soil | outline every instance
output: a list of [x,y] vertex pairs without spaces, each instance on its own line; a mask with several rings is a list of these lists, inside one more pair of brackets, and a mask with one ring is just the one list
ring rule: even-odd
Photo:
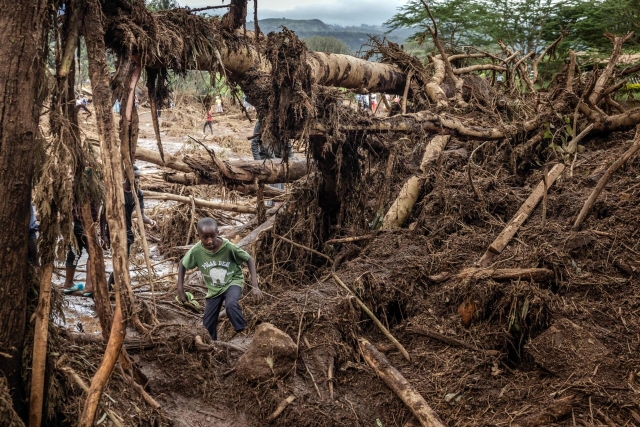
[[[477,149],[472,179],[481,199],[473,191],[466,171],[467,155],[480,145],[452,140],[437,170],[429,176],[406,229],[382,231],[368,228],[375,223],[380,193],[392,199],[419,164],[416,145],[404,147],[391,180],[384,182],[384,166],[363,171],[361,192],[353,199],[365,221],[332,225],[331,237],[372,235],[358,242],[323,245],[318,225],[323,221],[313,200],[313,181],[291,186],[291,201],[254,249],[266,302],[256,306],[245,296],[241,302],[249,326],[246,335],[235,335],[226,317],[220,320],[221,340],[247,347],[258,324],[269,322],[298,344],[298,358],[293,369],[258,381],[243,380],[233,369],[240,355],[227,349],[198,350],[193,338],[199,334],[206,345],[212,344],[201,324],[202,313],[179,306],[175,300],[175,271],[178,255],[166,255],[170,236],[187,236],[191,209],[172,203],[145,203],[148,215],[163,222],[180,215],[181,222],[147,233],[151,245],[158,324],[147,339],[129,330],[126,347],[148,379],[146,389],[162,406],[161,411],[146,410],[138,395],[122,386],[116,371],[106,393],[118,400],[111,407],[130,425],[227,426],[260,425],[289,394],[297,397],[272,424],[292,426],[404,426],[414,418],[406,406],[372,371],[357,351],[357,338],[364,337],[372,342],[449,426],[552,425],[640,425],[640,368],[640,235],[640,157],[633,157],[608,183],[580,231],[571,231],[572,222],[607,166],[628,148],[633,132],[591,137],[573,165],[573,177],[568,170],[548,191],[546,222],[542,224],[542,206],[537,207],[493,265],[497,268],[546,268],[554,271],[553,279],[540,282],[526,279],[499,281],[484,277],[457,279],[455,274],[474,265],[542,178],[541,168],[512,164],[512,148],[498,141]],[[215,117],[213,136],[204,142],[230,159],[250,157],[249,140],[254,126],[236,110]],[[185,135],[201,136],[201,116],[195,107],[178,107],[162,114],[161,125],[165,154],[196,150]],[[340,260],[334,267],[336,273],[373,312],[412,356],[409,363],[350,297],[330,277],[332,266],[306,249],[290,245],[274,235],[281,235]],[[100,329],[90,300],[66,296],[64,328],[98,335]],[[147,310],[154,305],[140,248],[134,245],[132,266],[135,293]],[[156,147],[148,112],[140,108],[140,147]],[[186,285],[203,307],[205,291],[200,273],[192,273]],[[98,361],[103,347],[95,344],[66,357]],[[562,160],[557,153],[537,150],[532,159],[551,164]],[[466,347],[419,333],[422,329],[466,343]],[[158,167],[142,164],[143,188]],[[217,189],[188,189],[215,198]],[[82,127],[91,138],[91,118]],[[67,397],[69,405],[83,398],[79,395]],[[449,280],[434,279],[443,273],[452,273]],[[91,374],[91,366],[84,363],[82,370]]]

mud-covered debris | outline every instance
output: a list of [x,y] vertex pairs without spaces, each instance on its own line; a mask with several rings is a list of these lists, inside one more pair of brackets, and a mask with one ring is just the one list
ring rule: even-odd
[[289,335],[269,323],[262,323],[257,327],[252,341],[247,351],[238,361],[236,367],[236,371],[237,375],[249,381],[263,381],[271,378],[284,376],[292,370],[297,356],[297,347]]

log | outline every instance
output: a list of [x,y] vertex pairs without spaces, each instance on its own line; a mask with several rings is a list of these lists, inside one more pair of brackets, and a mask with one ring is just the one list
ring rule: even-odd
[[424,180],[423,178],[430,170],[432,166],[440,157],[450,139],[450,135],[436,135],[427,145],[421,163],[420,167],[423,177],[416,176],[410,177],[405,183],[401,189],[398,196],[387,212],[383,220],[382,229],[390,229],[400,227],[404,224],[410,215],[421,191]]
[[[531,214],[544,195],[545,187],[544,181],[542,180],[526,200],[507,225],[489,247],[478,263],[480,267],[484,268],[489,266],[497,255],[501,253],[521,226]],[[547,177],[547,186],[550,187],[557,179],[561,175],[565,168],[564,164],[559,163],[552,168]]]
[[331,274],[335,282],[348,292],[348,293],[354,297],[357,303],[373,321],[376,325],[381,331],[394,345],[401,353],[407,361],[411,361],[411,358],[409,354],[403,346],[397,340],[383,324],[379,321],[371,311],[357,296],[336,274],[332,272]]
[[42,413],[44,398],[44,387],[47,355],[48,333],[48,329],[51,305],[51,281],[53,269],[53,263],[47,263],[43,268],[40,284],[40,288],[38,306],[35,315],[36,319],[34,339],[30,398],[29,419],[29,427],[40,427],[42,420]]
[[[234,212],[256,214],[257,210],[254,206],[238,205],[228,203],[204,200],[194,198],[193,200],[196,206]],[[162,193],[150,191],[145,191],[144,198],[176,201],[187,204],[191,204],[191,199],[188,197],[176,195],[168,193]]]
[[308,164],[307,159],[289,158],[286,164],[282,159],[264,160],[241,160],[225,161],[216,157],[213,161],[210,157],[194,156],[186,156],[183,160],[175,156],[166,155],[164,164],[158,152],[138,147],[135,154],[136,159],[144,161],[186,173],[200,172],[199,181],[207,184],[206,176],[219,174],[228,179],[252,183],[256,181],[268,184],[290,182],[296,181],[308,174]]
[[411,411],[423,427],[445,427],[445,425],[440,419],[438,415],[427,403],[424,399],[410,383],[403,377],[401,373],[392,366],[383,354],[378,351],[370,342],[360,337],[359,342],[360,352],[367,363],[385,383],[405,404]]
[[[163,174],[163,179],[167,182],[180,184],[188,186],[193,185],[206,184],[196,173],[176,172],[167,172]],[[258,185],[242,184],[232,184],[230,183],[225,186],[232,190],[245,194],[256,194],[258,191]],[[281,189],[269,186],[264,186],[263,195],[267,197],[276,197],[286,195],[286,191]]]
[[589,197],[585,202],[573,226],[573,230],[578,230],[604,187],[614,173],[630,158],[640,149],[640,126],[638,126],[636,132],[635,138],[632,146],[610,166],[601,178]]
[[245,237],[239,241],[236,245],[242,249],[246,249],[256,241],[261,233],[273,227],[275,220],[275,215],[273,215],[262,224]]

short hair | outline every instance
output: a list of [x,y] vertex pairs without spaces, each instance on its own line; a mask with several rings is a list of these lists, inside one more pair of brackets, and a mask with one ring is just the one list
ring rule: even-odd
[[197,230],[199,231],[208,226],[215,227],[217,228],[217,224],[215,220],[209,217],[205,217],[201,219],[200,219],[197,224]]
[[132,167],[133,167],[133,171],[137,171],[139,170],[138,166],[134,164]]

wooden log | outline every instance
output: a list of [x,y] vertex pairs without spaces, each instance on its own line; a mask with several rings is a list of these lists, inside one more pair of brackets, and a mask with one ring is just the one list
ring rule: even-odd
[[424,181],[424,176],[428,174],[432,166],[440,157],[450,139],[450,135],[436,135],[427,145],[420,166],[423,176],[413,176],[408,179],[400,190],[399,194],[385,215],[381,229],[391,229],[401,227],[409,217],[418,198]]
[[598,183],[584,204],[573,226],[573,230],[578,230],[604,187],[614,173],[631,157],[640,149],[640,126],[638,126],[636,132],[633,145],[609,167],[605,173],[600,179]]
[[544,268],[508,268],[504,269],[488,268],[468,268],[455,275],[446,272],[435,275],[428,276],[429,280],[437,283],[446,281],[453,278],[460,280],[466,280],[471,278],[478,279],[485,279],[490,278],[496,280],[504,280],[527,279],[537,281],[543,281],[548,280],[554,277],[554,271]]
[[44,390],[48,337],[48,329],[51,307],[51,281],[53,269],[53,263],[47,263],[42,270],[38,306],[35,315],[36,319],[33,349],[33,356],[30,397],[29,420],[29,427],[40,427],[42,420],[42,413],[44,398]]
[[[521,226],[528,218],[542,198],[545,190],[545,184],[543,180],[538,185],[526,200],[507,225],[498,236],[491,244],[478,263],[480,267],[488,267],[496,256],[501,253]],[[559,163],[552,168],[547,177],[547,186],[550,187],[557,179],[561,175],[565,168],[565,164]]]
[[261,233],[273,227],[275,220],[275,215],[273,215],[262,224],[237,243],[236,245],[241,248],[246,249],[251,245],[257,240]]
[[[194,185],[207,184],[207,182],[200,179],[198,175],[194,173],[176,172],[167,172],[162,175],[164,180],[169,183],[175,183],[189,186]],[[237,184],[229,183],[225,186],[231,190],[233,190],[245,194],[256,194],[258,191],[258,186],[249,184]],[[276,197],[286,195],[286,191],[281,189],[269,186],[264,186],[263,195],[267,197]]]
[[357,296],[336,274],[332,272],[331,274],[335,282],[348,292],[351,296],[352,295],[357,303],[362,309],[373,321],[376,325],[381,331],[394,345],[401,353],[407,361],[411,361],[411,358],[409,354],[406,350],[389,331],[376,317],[371,311]]
[[200,172],[200,181],[206,183],[206,176],[220,174],[227,179],[252,183],[256,181],[264,183],[282,183],[295,181],[308,174],[308,163],[306,159],[289,158],[285,164],[282,159],[254,160],[240,160],[226,161],[215,157],[212,161],[211,157],[187,156],[183,159],[165,154],[165,163],[161,159],[160,154],[152,150],[138,147],[135,154],[136,159],[144,161],[186,173]]
[[423,427],[445,427],[445,425],[440,419],[438,415],[427,403],[424,399],[410,383],[403,377],[401,373],[392,366],[383,354],[378,351],[370,342],[362,338],[358,340],[360,352],[367,363],[385,383],[405,404],[411,411]]
[[[234,212],[256,214],[257,210],[254,206],[239,205],[221,202],[210,201],[194,198],[193,200],[196,206]],[[191,204],[191,199],[188,197],[176,195],[168,193],[162,193],[150,191],[144,191],[145,198],[176,201],[187,204]]]

